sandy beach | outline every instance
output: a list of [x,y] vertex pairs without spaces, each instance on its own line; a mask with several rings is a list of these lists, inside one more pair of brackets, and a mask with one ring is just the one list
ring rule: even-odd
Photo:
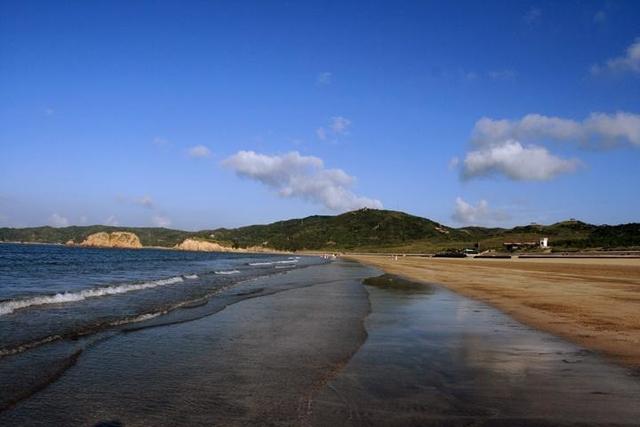
[[348,257],[389,272],[425,282],[441,284],[461,294],[489,303],[518,320],[541,330],[555,334],[587,348],[601,352],[629,366],[640,367],[640,259],[513,259],[509,260],[400,257],[358,255]]

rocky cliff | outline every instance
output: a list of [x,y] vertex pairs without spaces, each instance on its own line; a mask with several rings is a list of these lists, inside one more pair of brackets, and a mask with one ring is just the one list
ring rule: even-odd
[[79,245],[84,246],[102,247],[119,248],[141,248],[142,246],[140,240],[136,234],[129,232],[113,232],[109,233],[105,232],[99,232],[90,235]]
[[240,252],[245,253],[268,252],[276,252],[274,249],[261,247],[235,248],[224,246],[218,243],[202,240],[189,238],[174,246],[175,249],[191,251],[223,252]]

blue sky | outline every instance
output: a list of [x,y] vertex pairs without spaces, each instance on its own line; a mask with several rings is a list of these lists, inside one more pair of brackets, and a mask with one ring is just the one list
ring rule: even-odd
[[401,210],[449,224],[513,225],[534,222],[549,223],[573,217],[597,224],[640,221],[640,3],[631,1],[499,2],[212,2],[208,1],[100,2],[0,2],[0,226],[88,224],[159,225],[188,229],[246,225],[314,214],[332,214],[364,206]]

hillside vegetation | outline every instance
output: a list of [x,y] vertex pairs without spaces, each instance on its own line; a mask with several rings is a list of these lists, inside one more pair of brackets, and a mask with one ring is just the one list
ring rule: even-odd
[[139,238],[143,246],[150,246],[171,247],[181,242],[193,233],[185,231],[162,228],[130,227],[123,227],[96,225],[89,226],[75,226],[56,228],[48,226],[24,228],[0,228],[0,241],[11,242],[65,243],[72,240],[76,243],[81,243],[90,235],[101,232],[106,232],[108,233],[120,231],[135,233]]
[[125,231],[135,233],[144,246],[172,247],[188,238],[202,240],[238,248],[264,247],[282,250],[313,250],[377,252],[397,251],[408,252],[431,252],[446,249],[459,249],[478,245],[480,249],[502,249],[504,242],[523,242],[536,241],[542,237],[549,237],[554,250],[564,250],[594,248],[607,249],[622,249],[640,246],[640,223],[617,225],[593,225],[574,220],[565,221],[550,225],[531,224],[510,229],[475,227],[452,228],[430,220],[400,212],[384,210],[363,209],[334,216],[311,216],[306,218],[281,221],[266,225],[255,225],[231,229],[224,228],[192,232],[162,228],[115,227],[105,226],[76,226],[60,228],[46,227],[20,228],[0,228],[0,241],[54,243],[81,242],[91,234],[99,232]]

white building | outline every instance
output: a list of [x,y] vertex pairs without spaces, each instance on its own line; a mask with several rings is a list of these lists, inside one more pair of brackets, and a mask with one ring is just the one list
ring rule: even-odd
[[546,237],[540,239],[540,248],[542,248],[544,249],[549,247],[548,240],[548,238]]

